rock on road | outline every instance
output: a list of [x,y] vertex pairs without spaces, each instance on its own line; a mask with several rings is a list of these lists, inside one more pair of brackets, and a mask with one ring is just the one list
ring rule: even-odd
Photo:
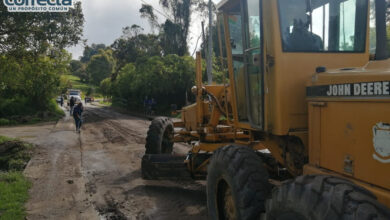
[[[141,179],[141,159],[144,153],[145,138],[150,121],[118,113],[108,108],[102,108],[89,105],[85,107],[84,122],[80,135],[74,131],[73,119],[67,116],[56,124],[50,123],[41,125],[0,128],[0,135],[20,138],[38,145],[36,152],[26,169],[25,174],[33,181],[33,186],[30,192],[30,199],[27,204],[28,219],[190,219],[207,219],[205,183],[201,181],[149,181]],[[182,153],[190,149],[184,145],[174,145],[174,151]]]

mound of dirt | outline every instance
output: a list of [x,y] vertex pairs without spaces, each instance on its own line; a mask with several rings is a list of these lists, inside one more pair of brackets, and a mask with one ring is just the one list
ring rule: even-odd
[[14,171],[23,171],[31,157],[32,153],[32,145],[21,141],[15,140],[10,140],[12,141],[7,141],[0,143],[0,170],[5,171],[13,170]]

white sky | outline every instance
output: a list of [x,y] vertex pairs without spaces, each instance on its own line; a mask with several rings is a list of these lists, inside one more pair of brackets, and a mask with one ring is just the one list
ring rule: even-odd
[[[136,24],[144,28],[146,32],[150,32],[150,27],[147,19],[140,18],[139,10],[142,4],[141,0],[81,0],[83,11],[85,17],[84,32],[84,39],[87,39],[87,45],[102,43],[106,45],[111,45],[114,41],[116,39],[121,36],[123,27]],[[207,25],[207,17],[201,18],[195,16],[192,20],[189,41],[189,50],[191,54],[195,47],[196,41],[201,33],[201,21],[205,20]],[[68,51],[72,53],[73,59],[77,59],[82,55],[84,46],[81,44],[75,47],[68,48]],[[159,0],[142,0],[150,5],[159,10],[162,11],[159,5]],[[159,17],[160,23],[164,22],[165,18],[156,12],[154,13]],[[213,2],[217,3],[221,0],[213,0]],[[200,39],[199,44],[200,46],[201,41]]]

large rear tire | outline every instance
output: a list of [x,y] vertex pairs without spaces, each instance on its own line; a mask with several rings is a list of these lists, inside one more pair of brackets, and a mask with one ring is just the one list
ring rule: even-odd
[[152,121],[147,134],[145,147],[146,149],[146,154],[171,154],[173,149],[173,144],[174,144],[173,140],[174,136],[174,128],[173,123],[170,118],[164,117],[159,117],[157,118],[156,118]]
[[270,191],[270,185],[268,181],[268,173],[263,164],[262,160],[253,150],[248,147],[243,147],[229,145],[215,151],[208,166],[207,185],[207,202],[209,215],[210,219],[234,219],[238,220],[257,219],[265,209],[265,202]]
[[379,203],[374,195],[366,189],[344,179],[331,176],[317,175],[308,175],[296,178],[296,180],[285,184],[275,189],[272,194],[272,199],[267,201],[266,212],[266,220],[326,220],[341,220],[345,219],[352,220],[386,220],[390,219],[390,211],[384,206]]

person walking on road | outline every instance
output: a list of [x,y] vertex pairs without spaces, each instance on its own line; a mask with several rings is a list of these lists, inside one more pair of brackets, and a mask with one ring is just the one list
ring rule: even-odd
[[75,108],[74,106],[73,112],[73,116],[75,121],[76,128],[76,132],[80,133],[80,131],[82,124],[82,118],[83,106],[81,102],[77,104]]
[[73,113],[73,109],[75,104],[75,100],[73,96],[70,98],[70,115],[74,114]]

